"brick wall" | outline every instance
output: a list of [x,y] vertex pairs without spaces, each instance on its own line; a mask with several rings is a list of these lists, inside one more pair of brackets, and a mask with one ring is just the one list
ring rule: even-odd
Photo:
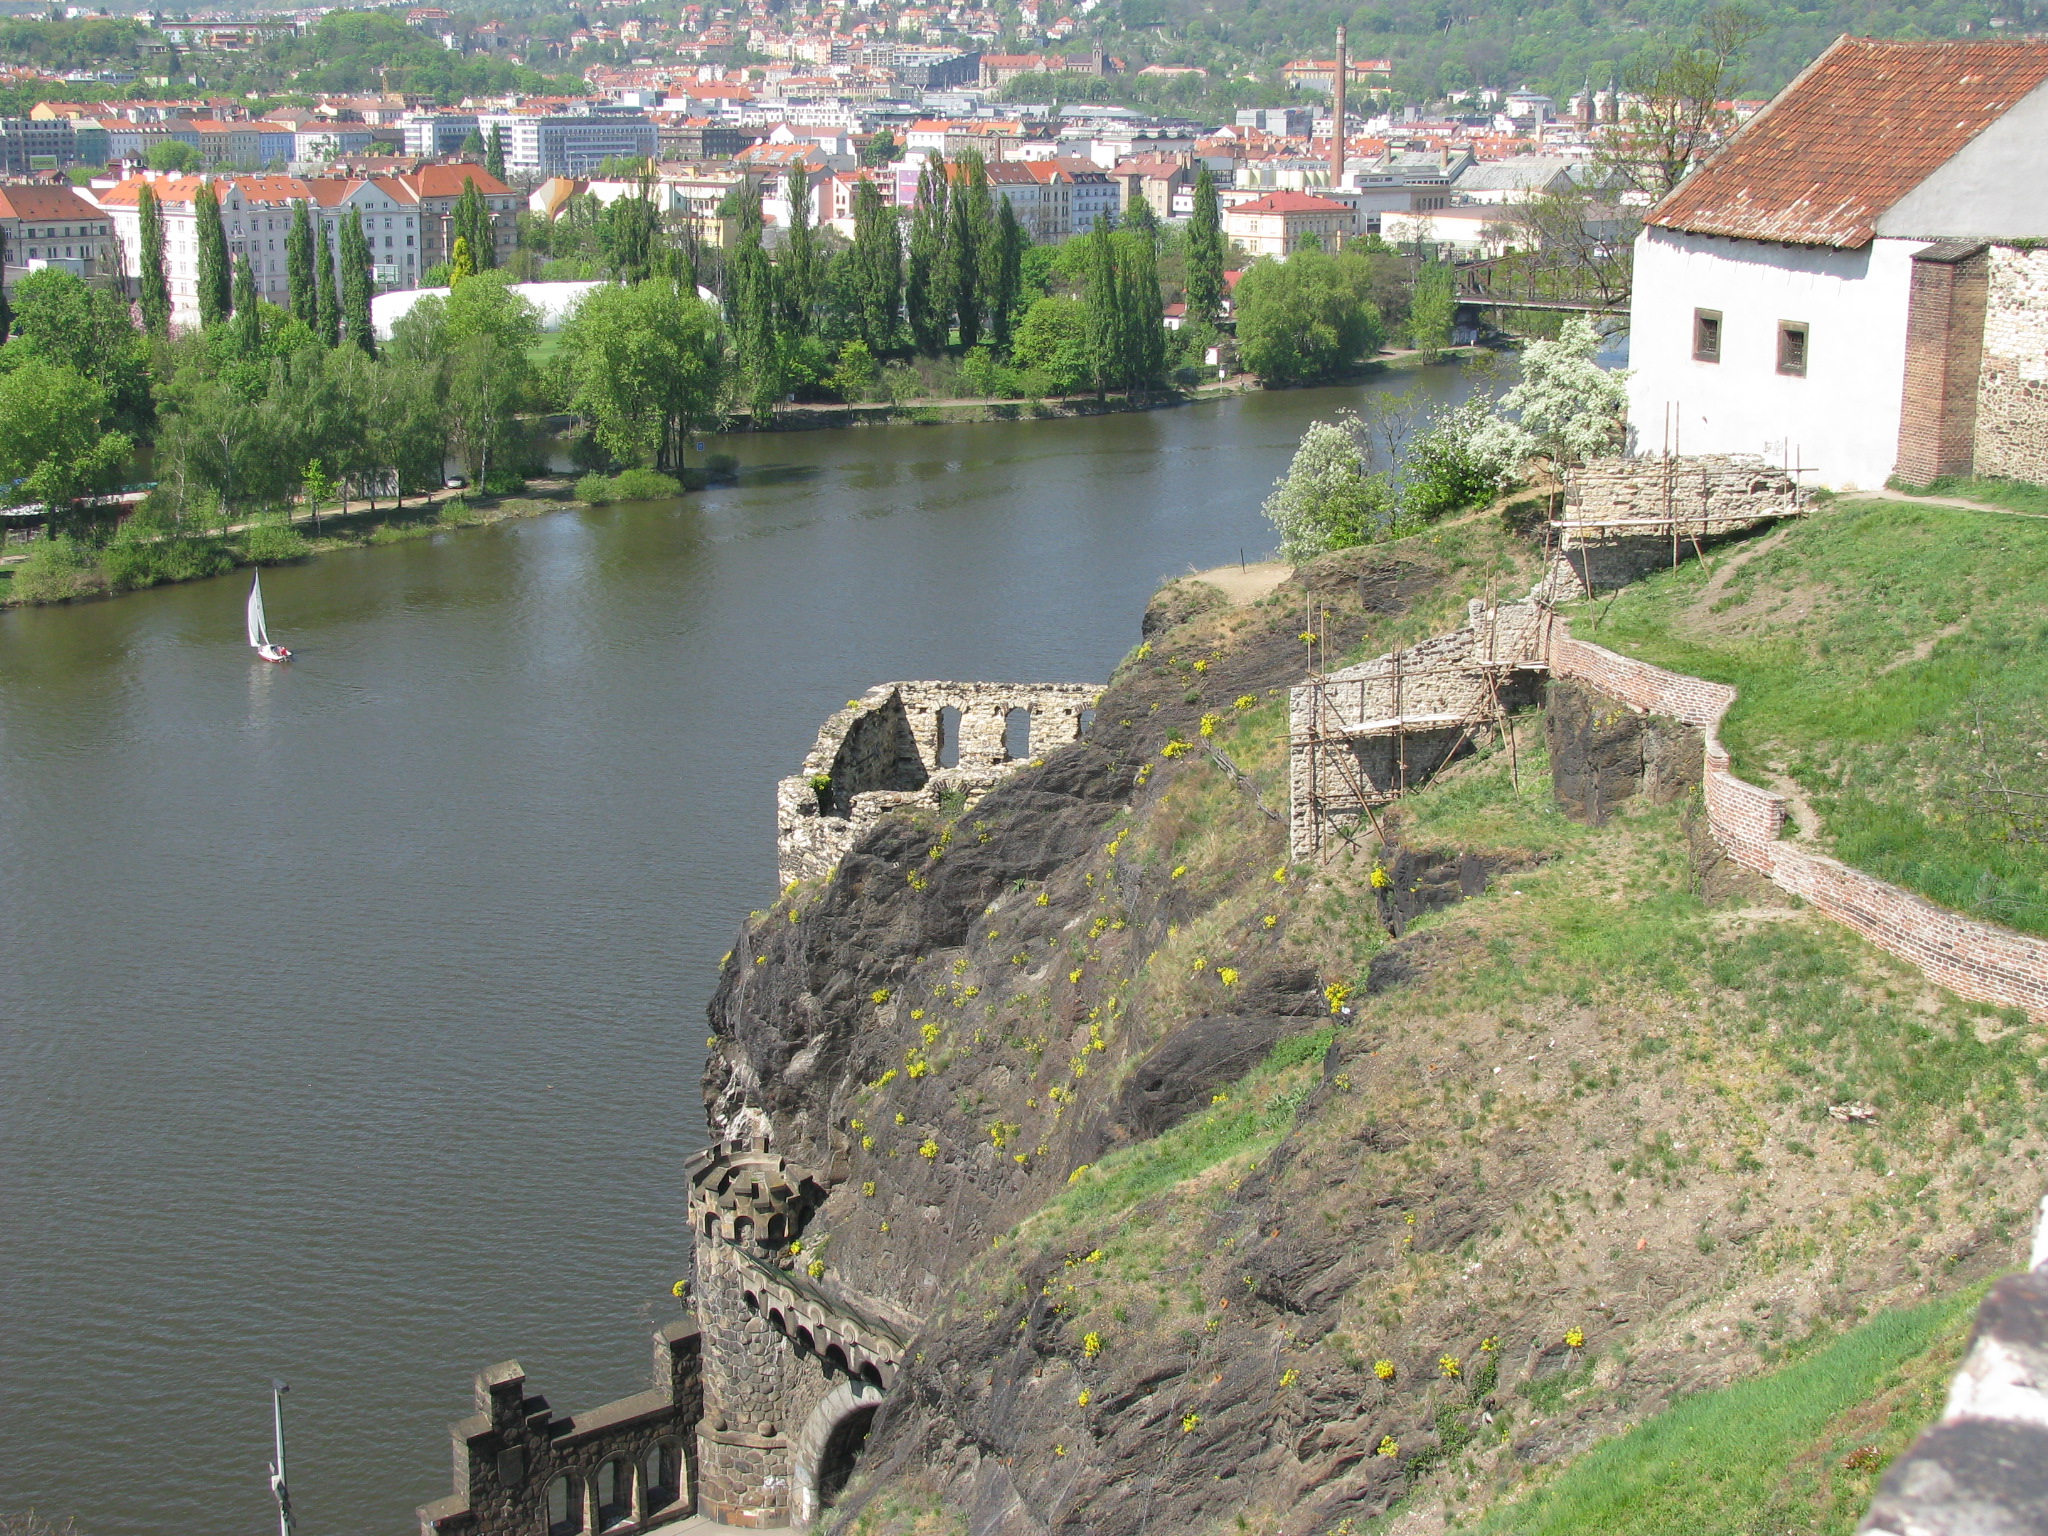
[[1993,246],[1988,250],[1981,373],[1976,404],[1975,473],[2048,484],[2048,250]]
[[1941,476],[1970,474],[1974,459],[1979,380],[1986,313],[1987,261],[1983,246],[1940,243],[1914,256],[1910,289],[1900,438],[1896,474],[1911,485],[1925,485]]
[[1551,675],[1579,679],[1636,708],[1701,726],[1705,732],[1704,797],[1712,835],[1738,863],[1767,877],[1884,950],[1917,966],[1930,980],[1967,999],[2023,1009],[2036,1020],[2048,1020],[2048,941],[1968,918],[1780,837],[1786,817],[1784,798],[1737,778],[1717,734],[1720,720],[1736,697],[1733,688],[1661,669],[1571,637],[1562,618],[1557,623],[1550,654]]

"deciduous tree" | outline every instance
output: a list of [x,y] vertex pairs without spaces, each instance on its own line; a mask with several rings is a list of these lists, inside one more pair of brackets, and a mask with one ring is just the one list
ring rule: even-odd
[[1214,178],[1205,162],[1197,175],[1191,219],[1186,234],[1186,320],[1192,324],[1214,324],[1220,315],[1224,291],[1224,243],[1220,223],[1220,210]]
[[287,276],[291,310],[295,316],[317,332],[319,320],[319,305],[315,269],[315,255],[311,216],[306,199],[294,200],[292,224],[287,236]]
[[588,419],[600,444],[617,459],[670,473],[681,466],[688,434],[714,417],[721,386],[722,343],[716,313],[692,292],[664,279],[625,288],[599,288],[585,296],[562,332],[562,346],[572,390],[570,407]]
[[202,182],[194,195],[197,248],[197,298],[202,325],[211,327],[232,313],[232,274],[218,199],[211,182]]
[[139,305],[148,333],[161,339],[168,336],[171,305],[165,262],[165,242],[161,208],[153,190],[146,184],[138,190],[138,210],[140,230],[139,270]]

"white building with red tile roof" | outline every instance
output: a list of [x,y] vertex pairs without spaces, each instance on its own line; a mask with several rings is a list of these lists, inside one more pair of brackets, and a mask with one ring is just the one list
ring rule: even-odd
[[4,237],[6,287],[11,288],[18,277],[44,266],[56,266],[84,277],[115,270],[120,255],[113,243],[113,224],[105,213],[72,188],[60,186],[0,184],[0,237]]
[[1985,336],[1984,248],[2048,235],[2048,42],[1891,42],[1842,37],[1651,212],[1636,243],[1631,318],[1630,426],[1638,452],[1760,452],[1836,489],[1880,487],[1895,472],[1925,480],[1930,432],[1948,441],[1946,464],[1966,460]]
[[1305,239],[1311,235],[1324,251],[1336,251],[1354,231],[1355,214],[1351,204],[1305,192],[1277,191],[1251,201],[1236,204],[1223,213],[1223,233],[1252,256],[1288,257],[1301,247]]
[[[212,178],[231,261],[247,256],[260,298],[283,307],[290,303],[286,245],[298,202],[304,201],[315,218],[326,224],[338,280],[341,228],[351,213],[360,213],[372,254],[374,280],[379,288],[416,287],[423,271],[419,202],[416,192],[396,178],[344,179],[261,175]],[[197,223],[194,200],[206,178],[195,176],[131,177],[95,195],[95,200],[114,226],[131,292],[140,272],[140,189],[149,184],[157,198],[165,232],[165,265],[174,326],[189,327],[199,324]]]

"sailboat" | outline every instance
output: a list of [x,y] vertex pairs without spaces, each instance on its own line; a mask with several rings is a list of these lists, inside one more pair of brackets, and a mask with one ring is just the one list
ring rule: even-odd
[[286,648],[270,641],[267,633],[259,572],[253,582],[247,605],[247,629],[249,642],[262,660],[275,663],[283,663],[289,660],[292,653]]

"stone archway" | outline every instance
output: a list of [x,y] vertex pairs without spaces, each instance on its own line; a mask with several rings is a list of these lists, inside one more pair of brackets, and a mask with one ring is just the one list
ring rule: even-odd
[[796,1529],[808,1529],[847,1482],[884,1393],[882,1389],[862,1377],[842,1379],[813,1409],[796,1443],[792,1487],[792,1518]]

